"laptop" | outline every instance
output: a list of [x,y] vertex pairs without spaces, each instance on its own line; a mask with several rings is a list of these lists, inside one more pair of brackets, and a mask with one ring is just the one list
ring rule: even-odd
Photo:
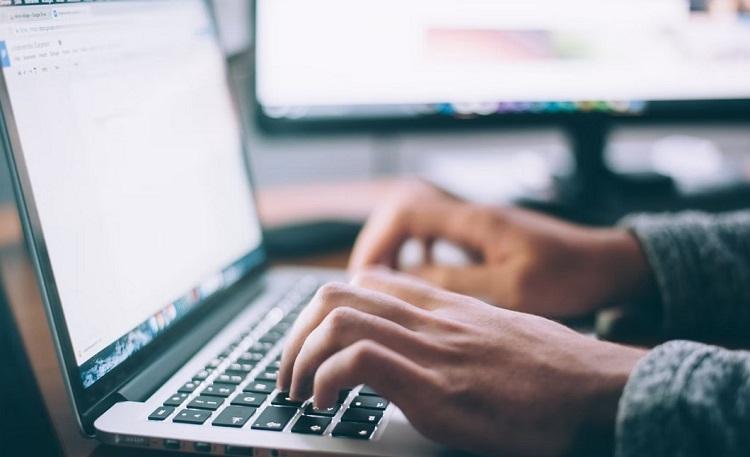
[[26,235],[67,386],[81,430],[86,435],[112,445],[222,455],[266,456],[321,455],[416,456],[441,455],[448,451],[419,435],[397,407],[364,385],[341,391],[336,408],[315,410],[309,402],[296,403],[274,388],[284,335],[322,282],[345,279],[342,272],[296,268],[269,269],[245,154],[241,122],[229,86],[225,61],[217,41],[209,5],[200,0],[139,0],[68,2],[4,1],[0,13],[0,44],[2,132]]

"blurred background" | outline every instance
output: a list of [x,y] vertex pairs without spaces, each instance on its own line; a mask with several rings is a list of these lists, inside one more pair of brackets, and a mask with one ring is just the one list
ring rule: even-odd
[[[605,139],[600,148],[608,168],[647,181],[646,196],[665,191],[662,176],[670,177],[675,188],[688,194],[730,187],[750,180],[750,134],[747,105],[736,101],[750,98],[750,23],[747,0],[532,1],[528,2],[447,1],[293,0],[213,0],[215,14],[249,132],[249,147],[257,186],[262,189],[309,183],[349,182],[381,177],[422,175],[474,201],[501,202],[528,197],[547,199],[560,193],[555,179],[575,171],[577,140],[571,133],[571,121]],[[0,172],[0,202],[13,198],[4,166]]]
[[355,181],[397,176],[422,176],[472,200],[495,203],[521,200],[576,219],[607,223],[627,212],[637,210],[668,210],[694,206],[713,211],[735,207],[748,196],[743,186],[750,180],[750,78],[750,9],[746,0],[648,0],[599,2],[586,0],[510,2],[438,0],[370,1],[222,0],[215,2],[217,17],[247,121],[256,182],[261,189],[308,183]]

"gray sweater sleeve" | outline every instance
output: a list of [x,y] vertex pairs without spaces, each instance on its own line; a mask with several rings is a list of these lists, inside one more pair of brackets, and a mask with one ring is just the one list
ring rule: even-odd
[[732,351],[688,341],[674,341],[656,348],[640,361],[628,382],[621,398],[618,413],[615,447],[615,457],[737,457],[750,455],[750,352]]
[[724,338],[747,335],[750,330],[750,210],[718,216],[690,212],[673,215],[646,215],[629,218],[623,222],[639,239],[655,277],[662,302],[662,327],[667,337],[698,339],[711,338],[717,336]]
[[[656,348],[640,362],[632,374],[620,400],[616,433],[616,457],[649,457],[750,456],[750,352],[734,351],[687,341],[674,341]],[[638,216],[624,222],[639,239],[653,271],[662,301],[661,314],[666,335],[692,338],[735,337],[750,334],[750,211],[718,216],[687,212],[676,216]]]

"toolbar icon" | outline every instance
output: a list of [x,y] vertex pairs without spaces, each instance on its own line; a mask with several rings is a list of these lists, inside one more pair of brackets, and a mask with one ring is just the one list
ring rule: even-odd
[[11,67],[11,60],[7,49],[6,42],[4,41],[0,41],[0,64],[3,68],[7,68]]

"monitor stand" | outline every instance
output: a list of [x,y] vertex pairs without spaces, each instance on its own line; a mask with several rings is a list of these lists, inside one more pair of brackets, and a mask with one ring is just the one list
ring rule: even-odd
[[548,199],[522,199],[518,202],[523,206],[582,223],[597,225],[610,225],[626,215],[637,212],[658,212],[694,209],[713,212],[728,211],[745,207],[750,199],[750,186],[746,183],[733,183],[723,187],[688,195],[681,193],[670,177],[656,173],[621,173],[613,171],[606,163],[605,153],[612,124],[607,118],[589,117],[566,123],[564,127],[574,162],[573,170],[570,174],[556,177],[554,187]]

